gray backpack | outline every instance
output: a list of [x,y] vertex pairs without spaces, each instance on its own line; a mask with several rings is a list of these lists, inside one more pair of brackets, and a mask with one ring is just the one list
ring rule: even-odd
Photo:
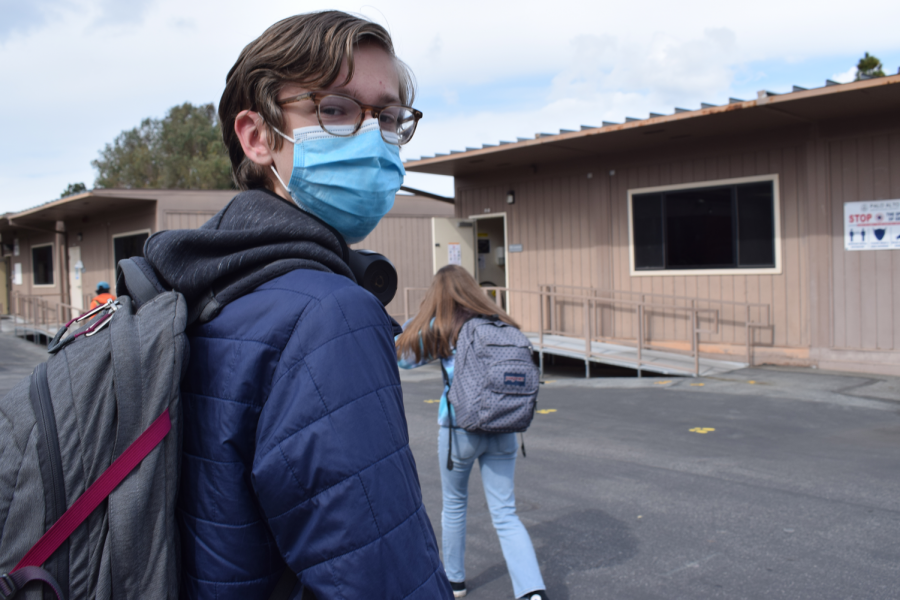
[[[179,591],[179,544],[175,514],[181,462],[181,408],[180,385],[190,355],[185,330],[189,314],[184,297],[176,291],[165,291],[149,264],[142,257],[120,261],[117,271],[117,299],[67,324],[48,345],[51,357],[0,401],[0,599],[34,600],[75,598],[108,599],[177,599]],[[287,567],[268,600],[285,600],[292,594],[298,579]]]
[[130,260],[126,274],[130,290],[136,273],[144,294],[125,295],[67,325],[50,344],[51,357],[0,401],[0,599],[37,600],[44,598],[178,598],[178,542],[175,513],[181,450],[181,404],[179,387],[188,352],[184,329],[188,311],[183,297],[174,291],[160,293]]
[[505,323],[494,317],[475,317],[466,322],[461,329],[457,340],[453,382],[447,397],[454,408],[457,426],[469,432],[494,433],[525,432],[533,419],[539,387],[539,370],[533,362],[530,342],[518,329]]

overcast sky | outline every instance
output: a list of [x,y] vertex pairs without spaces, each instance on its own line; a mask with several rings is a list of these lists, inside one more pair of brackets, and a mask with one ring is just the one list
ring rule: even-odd
[[[275,21],[298,12],[332,8],[358,13],[386,26],[392,33],[399,56],[411,66],[418,80],[417,106],[425,115],[414,139],[402,152],[408,158],[565,129],[657,113],[672,114],[674,107],[698,108],[701,102],[720,104],[731,98],[751,99],[759,89],[788,92],[793,84],[820,88],[827,78],[850,82],[856,62],[866,50],[882,59],[888,75],[900,69],[900,1],[872,0],[861,5],[833,1],[761,0],[746,3],[639,0],[628,2],[454,0],[450,2],[375,0],[368,4],[358,2],[195,0],[0,0],[0,113],[4,118],[0,156],[0,212],[21,210],[57,198],[68,183],[83,182],[91,188],[96,175],[89,162],[119,133],[186,101],[198,104],[219,101],[226,74],[242,48]],[[452,179],[410,173],[406,184],[452,196]]]

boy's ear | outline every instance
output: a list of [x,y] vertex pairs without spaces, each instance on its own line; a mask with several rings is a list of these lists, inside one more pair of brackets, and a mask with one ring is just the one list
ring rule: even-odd
[[267,167],[274,163],[274,158],[268,142],[268,132],[263,120],[258,113],[248,110],[244,110],[237,114],[234,124],[234,130],[241,144],[244,154],[253,162],[262,166]]

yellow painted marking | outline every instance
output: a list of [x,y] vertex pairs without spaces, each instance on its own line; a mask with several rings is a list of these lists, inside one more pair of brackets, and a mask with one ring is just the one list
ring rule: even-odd
[[539,409],[541,410],[536,410],[537,413],[542,414],[548,414],[557,412],[557,409]]
[[543,383],[545,384],[554,383],[558,380],[544,380]]
[[707,427],[696,427],[691,429],[688,431],[700,434],[707,434],[707,433],[715,431],[715,428]]
[[642,517],[642,515],[638,515],[637,518],[637,519],[641,519]]
[[426,399],[425,401],[424,399],[424,403],[432,404],[434,403],[438,403],[441,401],[438,399]]
[[671,380],[665,380],[663,381],[657,381],[653,383],[656,385],[665,385],[671,383]]
[[756,381],[754,380],[749,380],[747,383],[751,385],[752,385],[756,384]]
[[698,387],[702,387],[706,384],[702,383],[691,383],[690,386]]

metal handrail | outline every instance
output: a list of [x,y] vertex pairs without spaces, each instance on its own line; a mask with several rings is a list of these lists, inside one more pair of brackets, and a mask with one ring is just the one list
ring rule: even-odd
[[[543,370],[543,349],[565,349],[558,346],[545,344],[544,335],[572,335],[554,328],[552,314],[546,319],[545,308],[549,302],[551,306],[548,312],[552,313],[556,300],[573,300],[581,303],[584,311],[584,328],[583,332],[586,375],[589,375],[589,363],[596,355],[591,345],[593,341],[601,341],[608,338],[594,335],[591,323],[592,307],[607,306],[631,310],[637,313],[637,332],[634,342],[637,354],[636,360],[620,359],[635,363],[639,377],[644,365],[649,364],[644,359],[644,351],[654,347],[646,343],[644,323],[647,309],[686,313],[691,321],[690,337],[691,347],[689,352],[667,349],[667,351],[692,355],[694,362],[693,375],[698,377],[700,370],[700,334],[718,334],[720,326],[720,309],[697,306],[695,301],[689,306],[680,306],[651,301],[596,297],[583,294],[566,294],[546,289],[553,286],[540,286],[540,290],[523,290],[496,286],[482,288],[486,293],[494,292],[494,301],[500,306],[508,305],[510,294],[538,295],[540,304],[539,352]],[[427,291],[428,288],[410,288],[404,288],[404,318],[410,319],[410,291]],[[750,303],[735,303],[747,306],[747,319],[745,325],[749,328],[757,325],[749,320]],[[748,334],[748,363],[751,363],[752,355],[750,348],[752,341]],[[630,345],[630,338],[616,338],[618,344]],[[701,327],[701,320],[711,321],[710,327]],[[660,294],[648,294],[646,296],[666,297]],[[704,300],[686,298],[702,302]]]
[[[559,289],[566,289],[592,293],[620,294],[639,296],[642,300],[646,297],[651,297],[669,300],[690,302],[692,308],[699,303],[706,304],[715,304],[745,309],[745,317],[742,323],[738,321],[746,330],[746,355],[748,365],[753,366],[753,337],[752,330],[756,328],[772,328],[771,322],[770,305],[763,303],[755,303],[693,297],[627,290],[620,290],[560,284],[539,284],[539,290],[555,291]],[[751,318],[752,309],[758,309],[762,315],[764,309],[764,317],[757,321]],[[663,310],[674,309],[676,305],[667,305]],[[715,329],[718,334],[718,322]],[[712,333],[707,330],[701,333]],[[551,320],[554,315],[551,311]]]
[[599,288],[584,286],[578,286],[563,284],[539,284],[539,288],[548,288],[567,289],[606,293],[623,294],[646,296],[653,296],[663,298],[676,299],[690,301],[692,300],[699,301],[742,306],[748,305],[761,308],[769,309],[769,305],[764,303],[751,303],[726,300],[701,298],[686,296],[629,290],[620,290],[605,288]]
[[29,329],[33,335],[39,333],[48,337],[52,337],[53,330],[58,328],[71,319],[80,315],[82,310],[74,306],[58,302],[51,302],[44,297],[13,292],[11,300],[10,314],[13,318],[14,328],[14,335],[19,335],[21,330],[22,335],[28,335]]

